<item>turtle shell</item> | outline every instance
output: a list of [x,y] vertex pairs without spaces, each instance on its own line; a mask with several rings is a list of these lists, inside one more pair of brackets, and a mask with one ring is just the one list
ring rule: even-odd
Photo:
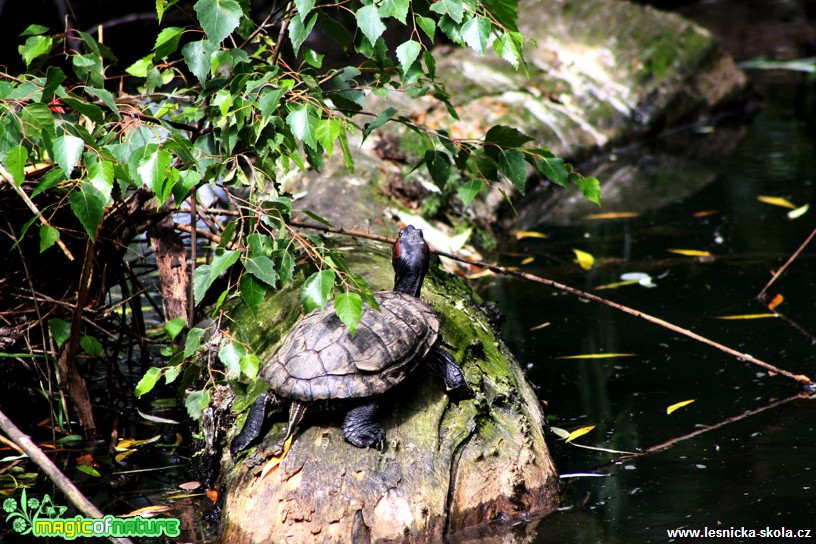
[[312,311],[291,330],[275,354],[262,370],[260,375],[270,386],[271,390],[283,397],[305,402],[323,399],[364,397],[383,393],[402,381],[428,353],[438,340],[439,324],[437,316],[429,306],[418,298],[394,291],[386,291],[373,294],[382,311],[377,312],[365,305],[355,336],[351,334],[335,313],[332,302],[324,308]]

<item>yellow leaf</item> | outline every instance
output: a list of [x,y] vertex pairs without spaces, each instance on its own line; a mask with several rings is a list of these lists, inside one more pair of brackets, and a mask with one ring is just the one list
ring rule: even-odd
[[270,472],[277,468],[280,464],[287,454],[291,446],[293,439],[294,435],[290,435],[283,444],[283,448],[281,453],[277,456],[271,458],[264,466],[261,472],[260,477],[262,479]]
[[594,425],[582,427],[571,432],[566,439],[567,444],[568,443],[579,437],[584,435],[588,433],[593,430],[596,426]]
[[576,249],[571,250],[575,253],[576,257],[575,261],[583,270],[590,270],[593,265],[595,260],[593,256],[586,252]]
[[583,217],[588,220],[596,220],[613,219],[628,218],[637,217],[639,214],[636,212],[610,212],[604,213],[591,214]]
[[693,217],[698,218],[706,217],[712,215],[719,213],[719,210],[703,210],[693,213]]
[[796,219],[800,217],[806,213],[809,209],[809,204],[806,204],[798,208],[791,210],[787,215],[789,219]]
[[766,196],[757,196],[757,200],[764,203],[776,206],[794,209],[797,207],[789,201],[784,198],[780,197]]
[[666,408],[666,414],[670,414],[678,409],[688,405],[694,402],[695,402],[696,399],[693,399],[684,401],[671,405]]
[[737,315],[717,316],[714,318],[725,320],[748,320],[757,319],[778,317],[777,313],[759,313],[755,314],[741,314]]
[[532,238],[541,239],[547,238],[547,235],[543,233],[534,231],[516,231],[515,235],[516,239]]
[[610,289],[614,289],[625,286],[638,284],[640,280],[627,280],[623,281],[615,282],[595,287],[596,290]]
[[686,256],[697,257],[710,257],[711,253],[707,251],[696,250],[690,249],[668,249],[669,252]]
[[125,458],[130,455],[136,452],[138,450],[130,449],[116,455],[115,456],[115,460],[116,462],[120,462]]
[[627,353],[599,353],[597,354],[588,354],[565,356],[557,357],[557,359],[600,359],[620,357],[630,357],[635,356],[635,354]]
[[526,265],[531,263],[535,261],[535,258],[533,257],[527,257],[520,262],[521,265]]
[[768,309],[772,311],[774,311],[784,300],[784,296],[781,294],[777,294],[770,302],[768,305]]

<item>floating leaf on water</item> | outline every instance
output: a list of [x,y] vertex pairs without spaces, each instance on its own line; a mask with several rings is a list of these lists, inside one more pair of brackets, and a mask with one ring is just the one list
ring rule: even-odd
[[784,300],[784,296],[781,294],[776,294],[773,299],[769,302],[768,307],[769,310],[774,311]]
[[523,259],[520,263],[522,265],[526,265],[531,263],[535,261],[535,258],[531,256]]
[[551,322],[545,322],[528,329],[531,331],[539,330],[551,325]]
[[583,436],[593,430],[597,425],[592,425],[590,426],[585,426],[575,430],[571,432],[566,439],[567,444],[568,443],[579,437]]
[[685,256],[698,257],[710,257],[712,256],[710,252],[706,251],[690,249],[668,249],[669,252]]
[[550,429],[557,437],[564,439],[568,438],[570,436],[570,432],[562,428],[551,426]]
[[575,262],[584,270],[590,270],[594,264],[595,260],[594,256],[589,253],[576,249],[571,250],[575,253],[576,257]]
[[622,357],[630,357],[635,356],[635,354],[629,353],[600,353],[596,354],[583,354],[579,355],[563,356],[557,357],[557,359],[600,359]]
[[778,314],[774,313],[758,313],[754,314],[742,314],[736,315],[716,316],[715,319],[728,320],[749,320],[756,319],[771,318],[778,317]]
[[796,219],[800,217],[806,213],[809,209],[809,204],[806,204],[798,208],[791,210],[787,215],[789,219]]
[[767,204],[785,208],[796,209],[796,206],[786,199],[781,197],[767,196],[757,196],[757,200]]
[[692,217],[699,218],[705,217],[719,213],[719,210],[700,210],[702,211],[694,212]]
[[614,289],[625,286],[638,284],[640,282],[637,280],[627,280],[625,281],[615,282],[599,286],[593,289],[599,290],[608,289]]
[[696,399],[689,399],[691,400],[687,400],[680,402],[676,403],[667,407],[666,410],[666,414],[670,414],[678,409],[688,405],[694,402],[695,402]]
[[201,486],[201,482],[197,481],[189,481],[191,482],[186,482],[178,485],[178,487],[186,491],[191,491],[197,489]]
[[652,278],[649,274],[641,272],[631,272],[620,275],[621,280],[628,282],[632,281],[636,282],[642,286],[650,288],[656,287],[656,284],[654,283]]
[[639,214],[636,212],[610,212],[604,213],[591,214],[583,217],[583,219],[588,220],[602,220],[611,219],[630,218],[637,217]]
[[515,238],[518,240],[526,238],[531,238],[542,239],[547,238],[547,235],[543,233],[534,231],[515,231]]

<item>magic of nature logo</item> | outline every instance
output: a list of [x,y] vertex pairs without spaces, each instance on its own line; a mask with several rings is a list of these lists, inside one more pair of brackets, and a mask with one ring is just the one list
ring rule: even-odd
[[34,497],[28,497],[24,489],[19,499],[12,497],[3,500],[2,507],[6,515],[6,523],[11,522],[14,531],[22,535],[30,535],[38,537],[56,537],[70,540],[89,537],[177,537],[180,533],[179,528],[180,520],[173,518],[144,518],[140,516],[121,518],[108,515],[101,518],[88,518],[80,515],[64,518],[67,507],[55,504],[47,493],[41,500]]

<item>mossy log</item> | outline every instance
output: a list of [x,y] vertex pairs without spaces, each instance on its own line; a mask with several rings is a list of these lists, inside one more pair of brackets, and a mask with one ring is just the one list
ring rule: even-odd
[[[225,456],[222,537],[223,542],[430,542],[476,525],[551,511],[557,504],[558,480],[544,437],[544,421],[539,402],[518,365],[464,284],[437,272],[426,278],[422,296],[440,315],[444,343],[461,364],[477,398],[453,404],[446,395],[440,378],[424,367],[382,399],[381,417],[387,436],[384,450],[358,449],[344,441],[340,428],[342,414],[314,410],[302,423],[289,451],[279,466],[262,478],[240,458],[236,465]],[[273,296],[255,316],[245,309],[235,312],[232,333],[250,343],[263,360],[273,354],[280,339],[300,316],[298,293],[293,289]],[[375,289],[390,289],[392,278],[388,247],[362,241],[346,254],[352,269],[364,271]],[[280,439],[286,417],[283,411],[264,440],[267,448]]]

